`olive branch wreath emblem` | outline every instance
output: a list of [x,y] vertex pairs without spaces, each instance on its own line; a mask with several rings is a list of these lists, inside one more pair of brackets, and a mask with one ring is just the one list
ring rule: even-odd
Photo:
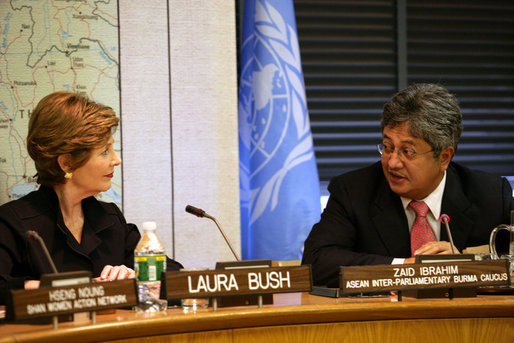
[[262,38],[266,40],[283,63],[281,70],[288,82],[289,90],[289,106],[288,110],[291,114],[296,128],[296,138],[299,142],[289,153],[282,165],[265,184],[261,189],[252,189],[252,197],[255,201],[250,222],[254,222],[263,214],[271,199],[270,209],[274,210],[277,205],[281,185],[288,172],[296,166],[314,158],[312,140],[308,115],[303,80],[298,75],[302,75],[300,55],[296,31],[286,23],[280,13],[266,1],[256,1],[255,17],[256,27]]

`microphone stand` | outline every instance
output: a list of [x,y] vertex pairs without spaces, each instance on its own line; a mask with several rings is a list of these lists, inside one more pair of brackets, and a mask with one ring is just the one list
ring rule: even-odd
[[52,258],[51,257],[45,243],[44,242],[37,232],[32,230],[27,231],[27,233],[29,239],[38,241],[46,257],[46,258],[50,265],[52,269],[53,273],[57,274],[58,272]]
[[[259,267],[262,268],[262,264],[268,262],[265,266],[267,267],[271,266],[271,261],[262,260],[262,261],[255,260],[255,261],[242,261],[238,255],[230,242],[221,226],[215,218],[208,214],[203,210],[190,205],[186,205],[185,211],[198,217],[205,217],[211,219],[215,223],[233,254],[237,262],[231,262],[236,265],[237,263],[238,267],[232,267],[235,268],[255,268]],[[232,304],[225,306],[236,306],[248,304],[250,302],[254,299],[251,295],[240,297],[236,297]],[[270,293],[265,301],[262,294],[258,294],[256,297],[256,301],[259,308],[262,308],[264,301],[267,303],[273,303],[273,298]],[[217,311],[218,303],[218,298],[215,296],[212,300],[213,311]],[[225,267],[221,267],[221,269],[229,269],[231,268]],[[245,262],[251,262],[250,264],[246,264]],[[256,262],[260,265],[257,266]]]
[[198,217],[205,217],[211,219],[215,223],[222,235],[229,247],[231,251],[236,259],[236,261],[240,262],[241,260],[230,242],[227,237],[224,231],[216,219],[212,216],[208,214],[204,211],[203,210],[190,205],[186,205],[185,211]]
[[206,213],[204,213],[204,216],[207,218],[211,219],[215,223],[222,235],[229,247],[237,261],[241,261],[240,257],[237,254],[235,250],[230,242],[227,237],[224,231],[221,227],[217,220],[213,217],[209,215]]
[[440,219],[445,225],[446,230],[450,241],[452,252],[452,254],[455,254],[454,245],[452,235],[449,226],[449,216],[445,214],[441,215]]

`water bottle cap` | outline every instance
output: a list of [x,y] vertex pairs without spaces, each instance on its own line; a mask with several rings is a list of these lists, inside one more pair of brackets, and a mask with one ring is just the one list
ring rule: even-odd
[[153,231],[156,230],[156,222],[150,221],[148,222],[144,222],[143,225],[143,230]]

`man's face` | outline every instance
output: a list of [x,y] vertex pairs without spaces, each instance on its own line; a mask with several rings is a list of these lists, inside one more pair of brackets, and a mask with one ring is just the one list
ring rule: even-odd
[[422,139],[413,137],[410,132],[410,123],[405,123],[395,127],[385,127],[383,131],[383,143],[384,147],[381,160],[384,174],[392,191],[401,196],[415,200],[421,200],[430,194],[439,184],[449,163],[454,152],[454,147],[449,147],[443,150],[438,158],[435,158],[430,145]]

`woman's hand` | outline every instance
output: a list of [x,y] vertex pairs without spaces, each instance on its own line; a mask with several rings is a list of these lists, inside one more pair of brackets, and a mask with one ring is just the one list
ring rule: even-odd
[[24,288],[25,290],[34,289],[38,289],[40,286],[40,281],[38,280],[26,280],[24,284]]
[[102,281],[111,281],[118,280],[135,278],[135,272],[134,270],[123,265],[116,266],[106,265],[103,269],[99,277],[93,279],[93,281],[101,282]]

